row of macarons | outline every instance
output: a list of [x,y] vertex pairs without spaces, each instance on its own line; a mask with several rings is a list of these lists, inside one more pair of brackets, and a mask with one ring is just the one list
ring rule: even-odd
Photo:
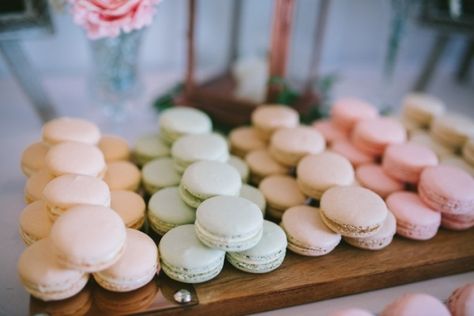
[[[384,316],[410,316],[414,315],[419,316],[468,316],[474,314],[474,283],[468,283],[454,290],[445,304],[437,298],[428,294],[422,293],[408,293],[404,294],[383,308],[379,315]],[[358,308],[345,308],[334,311],[328,316],[373,316],[374,314],[364,309]]]

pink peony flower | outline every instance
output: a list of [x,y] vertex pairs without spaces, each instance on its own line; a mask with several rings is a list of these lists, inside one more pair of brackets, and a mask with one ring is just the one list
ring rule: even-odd
[[140,29],[152,23],[155,12],[155,6],[161,0],[70,0],[72,7],[72,13],[75,23],[84,27],[87,32],[88,38],[95,39],[106,37],[115,37],[119,35],[121,31],[128,33],[134,30]]

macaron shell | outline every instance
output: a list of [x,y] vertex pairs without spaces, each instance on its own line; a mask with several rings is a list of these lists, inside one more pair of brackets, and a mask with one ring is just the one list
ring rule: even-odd
[[161,113],[159,119],[159,124],[160,130],[170,137],[170,141],[176,141],[180,136],[191,134],[202,134],[210,132],[212,129],[212,122],[207,114],[197,109],[189,107],[180,106],[168,109]]
[[103,152],[104,158],[107,163],[114,161],[122,161],[129,160],[130,156],[130,149],[128,143],[124,138],[114,135],[103,135],[100,140],[98,144],[99,149]]
[[318,120],[314,122],[313,121],[312,127],[319,131],[323,136],[328,144],[332,144],[333,142],[338,141],[347,140],[349,137],[347,131],[337,126],[330,120]]
[[66,117],[62,117],[50,121],[45,124],[42,129],[42,137],[45,142],[51,145],[54,145],[61,142],[69,141],[73,141],[91,145],[96,145],[100,139],[100,132],[98,127],[93,123],[83,119]]
[[26,249],[21,255],[18,261],[18,272],[21,281],[27,290],[34,296],[45,301],[65,299],[74,295],[80,291],[86,284],[88,280],[88,275],[77,270],[64,267],[57,262],[53,254],[51,247],[51,241],[47,238],[37,242]]
[[44,169],[31,175],[28,179],[25,185],[25,199],[26,203],[31,203],[35,201],[41,200],[43,196],[43,191],[46,186],[50,181],[54,179],[54,176],[50,174],[48,170]]
[[474,315],[474,283],[469,283],[457,289],[450,295],[448,300],[447,305],[449,309],[453,316],[465,316]]
[[113,264],[119,259],[125,248],[126,233],[126,229],[122,219],[116,212],[109,208],[98,206],[78,206],[70,209],[54,223],[50,234],[54,249],[58,262],[66,266],[83,271],[92,272],[99,271],[107,268]]
[[454,155],[450,155],[452,156],[446,156],[442,158],[440,164],[443,165],[456,167],[460,169],[461,169],[469,174],[474,177],[474,166],[470,164],[464,159],[460,158],[461,157]]
[[281,225],[285,231],[288,239],[288,248],[296,253],[307,256],[318,256],[326,254],[333,250],[339,243],[341,239],[341,235],[334,232],[325,225],[321,219],[320,214],[320,210],[316,208],[302,205],[303,206],[296,206],[289,209],[283,214]]
[[424,240],[431,239],[436,234],[441,222],[441,214],[422,202],[418,195],[412,192],[396,192],[387,197],[386,201],[388,207],[397,219],[397,233],[405,237],[418,240]]
[[373,164],[366,164],[358,167],[355,172],[356,178],[360,185],[368,189],[373,191],[379,195],[383,198],[385,198],[392,193],[395,192],[404,190],[404,186],[403,182],[394,179],[387,175],[381,166]]
[[144,200],[140,195],[136,193],[131,191],[121,190],[115,190],[111,192],[111,203],[110,207],[121,217],[125,225],[129,228],[139,229],[143,226],[145,218],[145,212],[146,206]]
[[37,241],[45,238],[49,236],[51,230],[52,224],[51,220],[49,219],[45,204],[43,201],[37,201],[30,204],[24,208],[20,215],[19,223],[20,229],[20,234],[23,240],[27,246],[32,244]]
[[239,173],[241,177],[242,182],[245,183],[248,181],[250,171],[248,166],[245,162],[245,161],[240,158],[236,156],[231,155],[228,160],[227,163],[235,168]]
[[422,316],[449,316],[450,313],[444,304],[436,298],[426,294],[418,293],[409,293],[402,296],[384,308],[380,315],[383,316],[409,316],[413,315]]
[[257,107],[252,113],[251,120],[253,125],[264,139],[269,139],[271,135],[276,129],[283,128],[287,128],[296,127],[299,123],[299,114],[293,109],[287,106],[274,104],[268,104]]
[[284,175],[273,175],[263,179],[259,186],[260,190],[268,203],[268,205],[279,210],[280,214],[281,214],[287,209],[293,206],[305,204],[306,197],[300,190],[296,180],[292,177]]
[[179,184],[181,179],[181,175],[177,172],[174,166],[173,160],[170,158],[161,158],[150,161],[143,166],[142,171],[142,178],[145,189],[149,194],[152,194],[163,188],[175,186]]
[[331,144],[330,150],[345,157],[351,162],[354,167],[364,164],[373,163],[375,159],[375,157],[360,150],[350,142],[346,140],[336,141]]
[[251,182],[257,185],[264,177],[275,174],[289,174],[289,168],[279,163],[274,159],[272,157],[267,149],[259,149],[250,152],[246,155],[245,160],[249,167],[251,172]]
[[356,98],[349,98],[347,97],[338,99],[333,105],[331,109],[331,116],[334,123],[341,128],[347,130],[351,130],[355,125],[359,121],[374,118],[378,116],[378,111],[374,106],[367,102],[363,100]]
[[435,152],[439,159],[441,159],[444,157],[453,155],[454,151],[453,149],[442,144],[433,139],[429,134],[423,131],[424,132],[418,132],[411,135],[409,141],[411,143],[415,143],[421,145],[427,146],[429,148],[434,152]]
[[391,243],[397,227],[396,220],[393,214],[389,211],[385,220],[382,226],[378,232],[374,235],[369,237],[363,238],[356,238],[344,237],[344,240],[348,243],[354,246],[362,249],[373,250],[378,250],[382,249],[386,247]]
[[165,157],[169,157],[171,153],[171,150],[168,144],[164,143],[159,134],[147,134],[138,138],[136,142],[133,155],[136,163],[141,166],[152,160]]
[[243,184],[241,188],[239,196],[248,200],[254,203],[259,207],[262,212],[263,215],[265,215],[266,205],[266,200],[262,192],[257,188],[247,184]]
[[469,212],[471,213],[463,214],[454,214],[442,213],[441,226],[444,228],[452,230],[465,230],[469,229],[474,226],[474,212]]
[[42,142],[38,142],[29,145],[23,152],[21,158],[21,167],[23,172],[25,176],[30,177],[34,173],[44,168],[45,166],[45,158],[47,153],[49,149],[48,145]]
[[351,139],[355,146],[371,155],[382,155],[386,147],[391,144],[405,143],[407,135],[404,127],[396,119],[385,117],[381,117],[368,120],[360,121],[354,128]]
[[140,185],[141,175],[140,171],[135,165],[130,162],[126,161],[115,161],[107,164],[107,170],[104,177],[104,181],[109,185],[110,190],[123,190],[136,191]]
[[443,114],[445,110],[445,106],[441,100],[433,96],[427,94],[417,93],[411,93],[405,97],[402,103],[402,109],[404,116],[409,118],[424,126],[428,126],[434,118]]
[[246,126],[242,126],[232,130],[229,135],[229,139],[231,147],[231,152],[235,155],[244,158],[247,153],[254,150],[264,148],[267,146],[266,141],[260,137],[259,133],[252,127]]
[[103,287],[112,291],[121,292],[132,291],[148,283],[159,271],[157,247],[152,239],[145,234],[137,230],[131,229],[127,229],[127,236],[125,249],[119,260],[107,269],[94,273],[95,280]]

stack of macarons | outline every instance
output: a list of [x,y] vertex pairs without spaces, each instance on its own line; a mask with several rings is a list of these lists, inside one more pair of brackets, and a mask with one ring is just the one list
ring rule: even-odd
[[[384,307],[382,311],[379,315],[384,316],[446,316],[466,316],[474,314],[474,283],[469,283],[454,290],[447,300],[445,304],[437,298],[425,293],[406,293]],[[331,316],[374,316],[376,314],[364,309],[352,307],[353,308],[345,308],[337,310],[329,314]]]
[[83,289],[91,273],[99,285],[109,290],[119,292],[131,291],[143,286],[152,280],[159,269],[157,246],[146,234],[136,230],[142,227],[145,217],[145,203],[142,197],[133,191],[139,188],[140,176],[138,168],[128,161],[130,154],[127,142],[119,136],[102,136],[96,125],[85,120],[74,118],[59,118],[46,123],[43,128],[42,141],[28,147],[22,155],[22,168],[26,175],[30,175],[25,188],[25,195],[28,205],[20,215],[20,235],[28,247],[19,258],[18,271],[22,283],[33,296],[45,301],[69,298]]

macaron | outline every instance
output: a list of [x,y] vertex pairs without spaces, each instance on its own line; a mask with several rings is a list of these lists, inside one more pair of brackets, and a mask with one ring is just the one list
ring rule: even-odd
[[242,185],[241,179],[239,174],[235,168],[223,162],[211,161],[199,161],[194,163],[186,169],[180,182],[179,187],[181,197],[185,203],[194,208],[197,208],[201,203],[207,199],[217,195],[230,196],[238,196]]
[[26,206],[23,210],[20,215],[19,226],[19,232],[22,239],[24,243],[28,246],[40,240],[48,237],[51,231],[52,223],[48,216],[45,205],[44,201],[36,201]]
[[137,139],[133,153],[134,161],[140,166],[144,165],[148,162],[160,158],[170,157],[171,153],[170,146],[163,141],[159,134],[145,134]]
[[405,128],[395,119],[387,117],[380,117],[378,118],[360,121],[354,128],[351,138],[353,144],[361,150],[371,155],[382,155],[385,149],[388,145],[395,144],[404,143],[407,137]]
[[177,171],[182,174],[186,168],[194,162],[204,160],[226,162],[229,157],[229,152],[227,143],[224,137],[216,133],[206,133],[208,134],[187,135],[174,142],[171,150],[171,154],[174,161],[174,166]]
[[263,215],[265,215],[266,207],[266,200],[262,192],[257,188],[248,184],[242,184],[242,185],[239,196],[248,200],[256,204],[262,212]]
[[182,201],[180,196],[178,187],[170,187],[168,188],[164,188],[153,194],[148,203],[148,217],[150,226],[154,231],[160,235],[163,235],[174,227],[187,224],[193,224],[195,220],[196,214],[195,210]]
[[438,159],[436,155],[432,150],[425,146],[412,143],[404,143],[402,144],[394,144],[387,147],[383,155],[382,166],[385,172],[392,177],[400,181],[410,183],[417,183],[423,169],[430,166],[434,166],[438,164]]
[[23,152],[21,156],[21,168],[25,176],[29,177],[36,172],[44,168],[45,166],[45,158],[47,153],[49,149],[48,145],[42,142],[35,142],[37,143],[30,144]]
[[461,149],[464,145],[470,138],[474,138],[474,121],[468,117],[455,114],[450,114],[448,115],[444,115],[436,118],[431,125],[430,132],[433,138],[447,146],[456,150]]
[[297,178],[297,182],[301,191],[306,195],[318,200],[320,199],[324,192],[332,187],[350,185],[354,182],[354,171],[350,162],[344,157],[338,154],[330,152],[326,152],[316,155],[309,155],[303,158],[299,163],[296,170]]
[[361,249],[372,250],[379,250],[384,248],[388,246],[392,241],[397,229],[397,223],[395,218],[393,214],[389,211],[385,220],[382,226],[378,232],[374,235],[364,238],[358,238],[344,237],[344,241],[353,246]]
[[443,102],[438,98],[431,95],[426,94],[422,93],[410,93],[403,99],[402,104],[402,113],[403,117],[415,123],[420,126],[425,127],[429,126],[433,119],[443,114],[445,110],[445,106]]
[[418,192],[422,201],[435,210],[451,214],[464,214],[472,212],[474,208],[474,178],[464,171],[456,167],[441,165],[425,168],[422,172],[418,186]]
[[330,148],[331,151],[341,155],[348,159],[354,167],[360,166],[360,165],[373,163],[375,159],[375,156],[367,153],[359,149],[348,140],[342,140],[340,141],[334,141]]
[[456,167],[460,169],[461,169],[469,174],[474,177],[474,166],[469,164],[465,159],[463,159],[456,155],[449,155],[451,156],[446,156],[441,159],[440,164],[443,165]]
[[49,217],[54,221],[58,217],[66,212],[71,207],[83,204],[89,205],[110,206],[111,199],[110,194],[110,190],[105,182],[95,177],[68,174],[56,178],[50,181],[45,187],[43,191],[43,198],[45,202]]
[[107,184],[111,190],[124,190],[135,191],[139,188],[141,177],[141,173],[139,169],[132,163],[128,161],[114,161],[107,164],[107,169],[105,175],[103,179]]
[[469,283],[457,289],[449,296],[448,300],[447,305],[450,311],[453,316],[468,316],[474,314],[474,283]]
[[26,203],[31,203],[42,199],[42,194],[45,187],[54,177],[48,170],[44,169],[35,173],[30,177],[28,179],[25,185],[24,194]]
[[322,152],[325,148],[325,141],[322,135],[318,131],[311,127],[299,126],[300,127],[287,128],[283,128],[276,131],[273,134],[270,141],[269,152],[275,160],[286,166],[296,166],[301,158],[309,154],[317,154]]
[[462,151],[462,155],[466,162],[467,162],[472,166],[474,166],[474,138],[466,142],[466,143],[463,147]]
[[414,315],[421,316],[450,316],[450,313],[446,306],[439,300],[436,298],[427,294],[421,293],[407,293],[402,296],[390,304],[385,307],[379,316],[410,316]]
[[148,194],[152,194],[158,191],[163,188],[170,187],[178,185],[181,179],[181,176],[174,167],[173,159],[169,158],[160,158],[151,161],[145,164],[142,169],[142,178],[143,184],[145,189]]
[[87,283],[89,276],[88,274],[75,269],[68,268],[60,264],[56,259],[52,251],[51,239],[47,238],[39,241],[24,250],[18,261],[18,272],[21,282],[27,291],[33,296],[44,301],[61,300],[71,297],[78,293],[84,288]]
[[238,172],[239,173],[243,183],[244,183],[248,182],[250,171],[249,167],[248,166],[244,160],[239,157],[232,155],[231,154],[227,162],[227,163],[235,168]]
[[246,199],[240,197],[230,196],[217,196],[206,200],[197,208],[195,226],[196,234],[201,242],[210,247],[228,251],[243,251],[253,247],[261,240],[263,229],[263,216],[258,206]]
[[323,136],[328,144],[331,144],[336,141],[340,141],[347,140],[349,137],[348,133],[346,130],[339,127],[330,119],[321,119],[312,123],[312,127],[319,131]]
[[380,165],[372,164],[366,164],[360,166],[356,168],[355,175],[356,179],[360,185],[368,189],[373,191],[383,198],[385,199],[391,193],[404,190],[404,183],[389,176]]
[[259,188],[267,202],[267,213],[276,219],[280,219],[283,214],[288,208],[299,205],[305,204],[307,198],[300,190],[296,180],[292,177],[285,175],[274,175],[266,177],[260,184]]
[[219,249],[210,248],[200,242],[195,233],[194,225],[184,225],[173,228],[162,237],[159,244],[159,252],[162,271],[170,278],[177,281],[187,283],[199,283],[207,281],[217,276],[222,269],[225,257],[225,252]]
[[46,166],[50,173],[56,176],[67,174],[76,174],[92,176],[102,178],[105,174],[106,170],[106,166],[103,154],[96,146],[86,144],[77,142],[63,142],[50,148],[45,158]]
[[351,98],[347,97],[345,98],[341,98],[335,101],[331,108],[331,119],[334,124],[340,128],[348,131],[352,130],[357,122],[364,120],[371,119],[378,117],[378,111],[376,107],[369,103],[361,99],[355,98]]
[[423,203],[416,193],[404,191],[406,192],[396,192],[388,196],[386,200],[388,208],[394,215],[397,221],[397,232],[398,234],[407,238],[418,240],[427,240],[433,238],[437,232],[441,222],[441,214],[427,205]]
[[277,269],[282,263],[285,257],[287,244],[287,241],[285,233],[282,228],[274,223],[265,220],[263,224],[263,235],[259,242],[253,247],[247,250],[239,252],[228,252],[226,255],[227,260],[236,268],[243,271],[251,273],[266,273]]
[[471,229],[469,228],[474,227],[474,211],[472,211],[472,212],[464,214],[454,214],[442,213],[441,224],[442,227],[448,229],[457,231]]
[[287,106],[276,104],[267,104],[258,107],[254,110],[251,116],[252,124],[259,134],[261,138],[267,140],[271,138],[272,133],[278,129],[283,128],[287,128],[296,127],[299,123],[299,115],[297,111]]
[[157,246],[150,237],[140,231],[128,228],[126,232],[126,242],[125,249],[119,260],[111,266],[103,270],[93,273],[94,280],[102,287],[114,292],[126,292],[135,290],[145,285],[152,280],[159,271],[159,263]]
[[91,145],[95,145],[99,142],[101,135],[98,127],[93,123],[84,119],[67,117],[61,117],[47,122],[42,129],[42,137],[44,142],[50,145],[54,145],[59,143],[72,141]]
[[164,111],[160,114],[159,120],[160,136],[166,143],[171,144],[178,139],[183,136],[191,134],[202,134],[209,133],[212,129],[212,122],[207,114],[194,108],[181,106],[168,109]]
[[250,182],[255,185],[258,185],[262,179],[270,175],[279,174],[289,174],[290,168],[281,164],[274,159],[272,157],[267,149],[258,149],[248,153],[245,160],[250,170]]
[[134,229],[140,229],[143,225],[145,220],[145,216],[146,206],[144,199],[138,194],[134,192],[130,191],[122,190],[114,190],[110,192],[111,196],[111,203],[110,207],[121,217],[126,227]]
[[259,134],[254,127],[246,126],[242,126],[234,129],[230,132],[228,138],[229,138],[230,146],[231,153],[239,157],[243,158],[251,151],[264,148],[267,146],[266,142]]
[[102,206],[83,205],[71,208],[56,221],[53,225],[50,236],[57,262],[63,266],[82,271],[89,272],[97,272],[108,268],[118,261],[124,252],[126,243],[126,228],[121,217],[112,209]]
[[454,154],[454,150],[451,148],[437,141],[431,137],[428,133],[424,132],[416,132],[410,136],[409,141],[411,143],[415,143],[421,145],[423,145],[429,148],[434,152],[435,152],[439,159],[443,159],[443,157],[450,156]]
[[327,254],[333,250],[341,241],[341,235],[333,231],[326,226],[322,220],[320,209],[309,206],[304,205],[293,207],[287,210],[282,217],[281,226],[284,230],[287,236],[288,242],[288,249],[298,254],[305,256],[319,256]]
[[130,160],[130,148],[127,140],[119,136],[115,135],[103,135],[100,139],[98,146],[102,152],[104,156],[106,162],[109,163],[115,161]]
[[324,193],[320,201],[321,217],[325,224],[334,231],[346,237],[352,237],[361,238],[373,236],[380,230],[384,223],[388,212],[387,207],[383,199],[373,192],[365,188],[353,186],[339,186],[330,189]]
[[374,316],[374,314],[366,310],[358,308],[343,308],[345,309],[340,309],[333,312],[328,315],[330,316]]

